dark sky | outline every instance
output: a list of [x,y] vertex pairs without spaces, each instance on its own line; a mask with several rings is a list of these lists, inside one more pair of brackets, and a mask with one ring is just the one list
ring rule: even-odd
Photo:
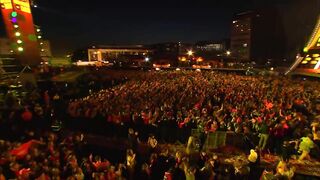
[[79,48],[94,44],[148,44],[158,42],[170,42],[174,41],[189,42],[193,42],[201,40],[218,40],[229,37],[229,33],[231,21],[234,14],[239,12],[256,8],[279,5],[284,7],[291,6],[294,2],[300,0],[147,0],[44,0],[36,0],[39,7],[33,9],[35,23],[43,27],[44,38],[51,40],[53,52],[57,55],[65,54]]

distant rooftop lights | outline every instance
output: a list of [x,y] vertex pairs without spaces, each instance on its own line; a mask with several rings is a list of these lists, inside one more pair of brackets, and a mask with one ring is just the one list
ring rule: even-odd
[[150,58],[148,57],[146,57],[145,60],[145,62],[149,62]]

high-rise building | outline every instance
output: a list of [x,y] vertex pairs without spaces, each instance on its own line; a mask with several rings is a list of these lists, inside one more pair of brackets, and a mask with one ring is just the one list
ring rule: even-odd
[[276,8],[269,8],[265,9],[241,13],[236,15],[232,21],[231,34],[231,50],[232,56],[236,58],[239,62],[249,62],[254,61],[258,63],[264,63],[268,61],[276,62],[282,60],[285,54],[285,39],[283,23],[282,24],[281,18]]
[[7,35],[10,40],[11,51],[12,51],[16,58],[20,61],[22,65],[38,65],[40,62],[39,45],[37,40],[42,39],[42,35],[37,35],[38,32],[35,28],[34,24],[29,0],[0,0],[1,11],[6,30]]
[[251,52],[252,28],[252,21],[254,14],[253,12],[244,12],[246,13],[237,14],[233,21],[232,20],[231,35],[231,49],[233,56],[234,56],[240,61],[250,61],[251,59]]

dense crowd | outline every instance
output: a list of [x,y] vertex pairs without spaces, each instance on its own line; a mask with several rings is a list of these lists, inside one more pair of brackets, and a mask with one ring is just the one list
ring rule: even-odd
[[[316,82],[293,80],[281,77],[263,77],[245,76],[212,72],[176,71],[178,72],[152,72],[140,73],[131,78],[125,83],[93,93],[83,98],[70,101],[66,110],[70,117],[61,116],[56,117],[56,111],[63,111],[61,99],[58,93],[50,94],[44,92],[42,96],[30,95],[19,110],[11,109],[1,115],[5,126],[1,126],[1,138],[10,134],[10,138],[0,141],[1,160],[0,179],[74,179],[78,180],[87,179],[111,180],[116,179],[256,179],[292,179],[294,170],[288,161],[294,153],[300,161],[312,158],[319,159],[320,133],[320,84]],[[84,131],[90,129],[95,133],[100,128],[108,134],[117,137],[125,137],[128,143],[126,154],[121,155],[125,161],[111,162],[94,152],[84,152],[85,140],[83,134],[66,135],[61,133],[48,132],[49,126],[58,132],[62,121],[67,124],[71,121],[76,124],[84,124]],[[206,135],[217,132],[227,131],[242,135],[247,154],[240,157],[229,165],[222,163],[222,158],[200,148],[196,151],[189,151],[193,138],[189,138],[192,129],[197,129],[202,135],[200,139],[202,147]],[[259,167],[261,153],[267,151],[275,152],[283,158],[278,165],[261,169]],[[187,148],[182,150],[168,144],[178,141],[187,144]],[[143,154],[138,150],[141,144],[147,144],[147,152]],[[253,137],[257,137],[259,141],[255,142]],[[42,130],[36,127],[47,127]],[[73,126],[69,124],[70,131]]]
[[62,136],[48,131],[40,136],[30,130],[21,140],[25,143],[2,140],[0,142],[1,155],[0,164],[0,180],[15,179],[25,180],[29,179],[44,180],[52,179],[55,180],[65,179],[70,180],[82,180],[86,179],[103,180],[119,180],[124,179],[157,180],[185,179],[190,180],[201,179],[205,180],[212,179],[260,179],[270,179],[293,178],[294,169],[288,165],[285,161],[280,161],[277,167],[269,167],[264,170],[257,167],[260,160],[259,156],[253,149],[247,160],[244,156],[240,157],[233,163],[228,164],[222,163],[222,159],[215,154],[203,152],[199,153],[188,154],[183,151],[165,147],[153,149],[150,147],[151,152],[146,159],[132,149],[128,149],[124,155],[124,161],[112,162],[98,155],[86,154],[84,150],[85,143],[83,134],[74,134]]
[[[127,124],[130,128],[138,124],[141,132],[157,132],[158,138],[162,141],[169,142],[177,140],[184,143],[191,134],[190,129],[196,128],[202,130],[204,134],[219,131],[231,131],[246,135],[248,149],[254,149],[255,145],[250,138],[256,134],[260,139],[257,145],[263,150],[267,148],[281,155],[284,143],[291,144],[293,140],[303,138],[307,144],[305,149],[308,153],[312,147],[316,147],[311,143],[312,139],[319,147],[319,124],[320,100],[319,83],[315,82],[289,80],[288,78],[255,77],[209,72],[189,72],[167,72],[155,73],[151,72],[121,85],[92,94],[84,98],[70,102],[68,110],[69,114],[75,118],[95,119],[99,118],[105,123],[114,125]],[[145,129],[140,127],[150,127]],[[148,135],[140,135],[146,137]]]

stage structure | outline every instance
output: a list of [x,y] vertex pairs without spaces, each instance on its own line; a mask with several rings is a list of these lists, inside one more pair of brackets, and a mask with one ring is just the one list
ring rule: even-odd
[[312,34],[308,42],[304,48],[303,50],[303,54],[297,56],[296,60],[287,73],[293,73],[311,75],[320,74],[320,17],[319,15],[318,21]]
[[2,15],[6,30],[8,38],[10,39],[11,45],[11,53],[15,55],[16,59],[19,60],[22,65],[27,66],[34,66],[39,65],[41,60],[40,56],[39,45],[38,40],[42,38],[41,35],[37,35],[34,24],[29,0],[0,0],[1,10]]

